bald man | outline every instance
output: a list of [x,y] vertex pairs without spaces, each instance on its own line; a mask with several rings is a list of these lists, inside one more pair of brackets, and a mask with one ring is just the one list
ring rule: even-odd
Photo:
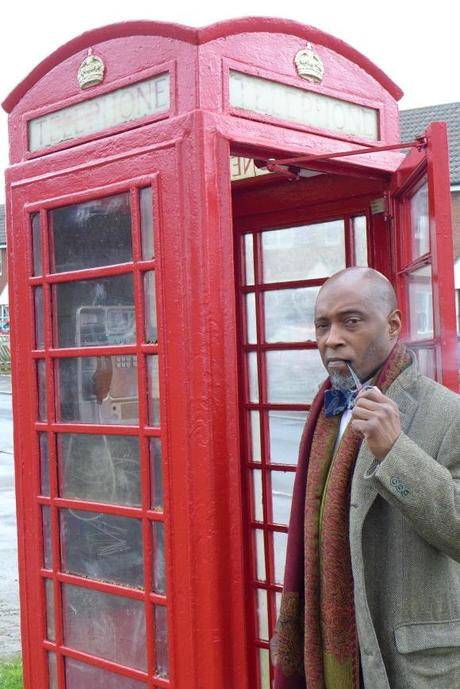
[[275,689],[460,689],[460,404],[458,395],[420,374],[413,355],[400,343],[401,316],[392,286],[384,276],[372,269],[352,268],[337,273],[324,283],[316,301],[315,324],[318,347],[329,377],[314,400],[302,438],[290,520],[284,590],[274,643]]

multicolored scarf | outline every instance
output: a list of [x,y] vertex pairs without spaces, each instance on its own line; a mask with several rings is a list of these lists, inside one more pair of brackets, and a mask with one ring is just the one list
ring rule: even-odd
[[[331,385],[327,380],[313,402],[301,441],[290,519],[284,586],[280,612],[272,648],[276,665],[274,689],[360,689],[359,654],[356,631],[348,524],[349,510],[349,494],[354,466],[362,441],[349,424],[336,451],[335,446],[341,417],[326,417],[323,408],[324,393]],[[403,344],[397,343],[376,377],[375,383],[383,393],[411,362],[411,357]]]

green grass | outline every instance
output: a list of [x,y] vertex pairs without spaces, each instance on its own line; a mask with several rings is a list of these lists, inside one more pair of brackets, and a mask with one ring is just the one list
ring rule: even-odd
[[21,658],[15,658],[17,659],[4,660],[0,660],[0,689],[23,689],[22,674],[22,667]]

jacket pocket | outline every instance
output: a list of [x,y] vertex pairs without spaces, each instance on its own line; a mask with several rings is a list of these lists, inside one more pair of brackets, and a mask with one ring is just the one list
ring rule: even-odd
[[396,647],[399,653],[406,654],[429,649],[437,649],[460,648],[460,619],[443,621],[402,624],[395,628],[394,632]]

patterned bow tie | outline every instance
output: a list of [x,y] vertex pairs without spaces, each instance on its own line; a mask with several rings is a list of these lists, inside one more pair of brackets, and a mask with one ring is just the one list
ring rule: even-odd
[[325,415],[329,417],[341,414],[346,410],[352,409],[358,392],[357,390],[343,390],[335,388],[332,388],[325,391],[324,404]]

